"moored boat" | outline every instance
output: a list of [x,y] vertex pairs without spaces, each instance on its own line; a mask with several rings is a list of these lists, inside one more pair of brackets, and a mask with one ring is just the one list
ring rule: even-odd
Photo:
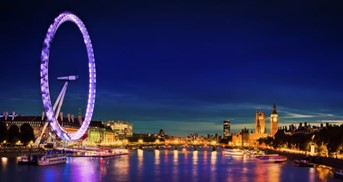
[[37,165],[41,166],[48,165],[64,163],[66,163],[67,157],[66,159],[66,154],[47,154],[45,155],[44,155],[37,157]]
[[58,149],[66,152],[67,156],[72,157],[100,157],[104,158],[107,157],[111,157],[123,155],[127,155],[129,154],[129,150],[128,149],[120,148],[110,149],[112,148],[63,148],[65,149]]
[[99,154],[100,157],[111,157],[123,155],[127,155],[129,154],[129,150],[128,149],[124,149],[119,148],[115,149],[105,149],[100,151]]
[[343,169],[336,169],[334,173],[334,177],[339,179],[343,179]]
[[237,156],[243,156],[245,152],[243,151],[245,150],[237,149],[225,149],[221,152],[224,152],[222,153],[226,155]]
[[26,154],[22,154],[24,155],[18,156],[17,160],[18,158],[17,163],[20,164],[32,164],[33,162],[33,156]]
[[298,166],[299,167],[314,167],[314,163],[309,162],[308,160],[302,159],[300,160],[294,160],[294,165]]
[[277,154],[266,154],[268,155],[263,155],[255,157],[257,158],[257,159],[264,162],[275,163],[279,163],[287,161],[287,157],[285,156],[281,156]]
[[255,157],[267,155],[266,154],[264,151],[253,151],[255,150],[249,152],[249,154],[250,157]]
[[24,154],[18,157],[17,159],[17,163],[19,164],[36,165],[41,165],[39,166],[45,165],[49,165],[62,163],[66,163],[67,158],[65,153],[60,153],[57,151],[52,150],[48,150],[45,154],[37,154],[33,155],[29,154]]

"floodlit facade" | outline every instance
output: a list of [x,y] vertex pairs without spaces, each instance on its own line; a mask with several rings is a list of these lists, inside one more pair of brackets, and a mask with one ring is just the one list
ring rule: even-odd
[[263,111],[259,110],[260,111],[256,111],[255,129],[255,133],[258,134],[264,134],[266,133],[265,120],[265,113]]
[[105,126],[110,127],[115,134],[119,137],[129,137],[133,135],[133,128],[132,124],[126,121],[105,121],[103,122],[102,122]]
[[[83,145],[111,145],[115,143],[118,139],[116,133],[109,128],[100,121],[92,121],[85,135],[81,139]],[[12,125],[16,125],[19,129],[21,125],[27,123],[32,127],[35,138],[37,138],[41,135],[43,127],[46,122],[46,118],[43,111],[42,116],[21,116],[8,114],[8,112],[4,112],[4,114],[0,116],[0,122],[4,122],[9,130]],[[73,114],[68,114],[67,117],[63,117],[62,111],[59,118],[58,116],[58,121],[65,131],[69,133],[75,133],[80,128],[80,124],[74,116]],[[48,140],[48,134],[51,130],[49,125],[45,133],[42,137],[44,142]],[[132,134],[132,126],[130,123],[131,129]]]
[[223,123],[223,138],[226,139],[230,136],[230,132],[231,122],[228,120],[224,120]]
[[272,112],[270,118],[270,125],[271,123],[270,130],[270,135],[273,136],[275,135],[278,130],[278,126],[279,120],[278,115],[275,104],[274,103],[272,110]]

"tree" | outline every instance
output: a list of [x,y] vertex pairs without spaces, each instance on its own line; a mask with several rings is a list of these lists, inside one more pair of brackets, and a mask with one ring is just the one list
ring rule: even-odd
[[278,148],[284,146],[284,145],[289,143],[289,135],[286,135],[283,130],[278,130],[274,136],[274,140],[273,145],[274,148]]
[[18,126],[15,125],[11,125],[8,131],[8,139],[11,144],[14,144],[19,141],[20,137],[19,129]]
[[20,131],[20,139],[23,144],[27,144],[31,141],[35,141],[33,140],[35,139],[33,129],[30,124],[26,123],[25,122],[22,126],[21,124]]
[[296,148],[298,148],[300,150],[306,151],[308,146],[308,144],[311,140],[311,135],[309,134],[299,133],[297,134],[293,134],[290,138],[291,143],[294,144],[295,144]]
[[2,120],[0,123],[0,142],[2,143],[3,141],[8,139],[8,131],[6,125]]
[[265,138],[259,138],[258,141],[260,145],[264,143],[265,144],[270,146],[273,145],[273,141],[274,141],[272,137],[269,136]]

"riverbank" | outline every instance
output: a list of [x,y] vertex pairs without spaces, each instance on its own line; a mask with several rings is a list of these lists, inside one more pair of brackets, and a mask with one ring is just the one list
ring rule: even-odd
[[311,156],[303,154],[292,153],[277,151],[273,150],[269,150],[266,152],[271,153],[277,153],[277,154],[286,156],[288,159],[289,160],[303,159],[308,158],[311,162],[316,164],[328,166],[338,169],[343,169],[343,160],[341,159],[334,158],[328,157],[315,156]]
[[40,154],[44,153],[44,149],[40,148],[22,147],[1,147],[0,150],[0,157],[14,157],[19,156],[23,154]]

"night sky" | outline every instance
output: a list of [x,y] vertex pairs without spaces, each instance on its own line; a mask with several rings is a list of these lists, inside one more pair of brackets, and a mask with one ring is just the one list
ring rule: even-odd
[[[255,110],[262,109],[266,114],[267,131],[269,127],[269,116],[274,102],[277,107],[281,125],[303,122],[317,123],[327,121],[334,122],[343,121],[343,1],[302,1],[296,0],[266,1],[246,0],[204,1],[133,1],[129,0],[115,1],[56,1],[28,1],[0,0],[0,59],[1,67],[0,112],[15,112],[21,115],[40,115],[42,111],[39,74],[42,45],[48,28],[54,18],[64,11],[70,11],[79,16],[86,26],[91,37],[96,61],[97,79],[97,94],[93,120],[124,120],[132,122],[136,133],[156,133],[162,128],[170,135],[186,135],[190,133],[222,133],[222,124],[225,119],[231,120],[235,131],[244,127],[254,130]],[[54,79],[58,76],[79,75],[79,80],[70,83],[62,110],[65,116],[69,113],[77,114],[79,108],[85,110],[88,88],[88,63],[85,46],[77,26],[69,22],[62,25],[56,34],[50,52],[49,75],[52,99],[55,100],[63,84]]]

